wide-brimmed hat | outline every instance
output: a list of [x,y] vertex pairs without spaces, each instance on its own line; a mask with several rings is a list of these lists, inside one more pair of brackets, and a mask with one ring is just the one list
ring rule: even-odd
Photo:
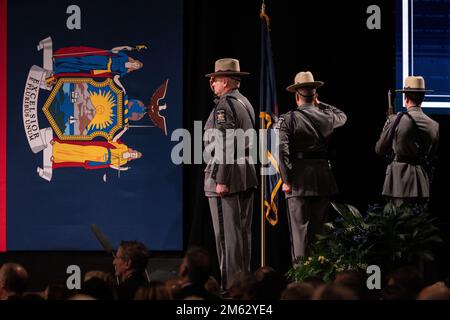
[[321,81],[315,81],[313,75],[310,71],[305,71],[307,72],[299,72],[295,77],[294,84],[291,85],[286,88],[287,91],[292,92],[296,92],[296,90],[300,88],[307,87],[317,88],[323,85],[325,83]]
[[425,81],[423,77],[421,76],[408,76],[405,80],[404,87],[403,89],[399,89],[395,91],[398,92],[432,92],[435,90],[426,90],[425,87]]
[[205,75],[206,77],[221,76],[233,76],[238,77],[248,75],[250,74],[247,72],[241,72],[240,69],[240,65],[238,60],[237,59],[227,58],[222,58],[224,59],[220,59],[215,62],[215,71],[214,73],[210,73]]

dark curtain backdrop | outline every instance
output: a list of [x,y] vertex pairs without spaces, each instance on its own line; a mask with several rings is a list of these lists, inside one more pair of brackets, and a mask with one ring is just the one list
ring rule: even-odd
[[[294,96],[284,91],[299,70],[311,70],[317,79],[326,83],[319,91],[319,99],[339,107],[347,113],[348,119],[346,126],[336,131],[333,142],[337,150],[337,159],[332,165],[341,192],[334,200],[354,205],[362,211],[367,209],[368,204],[382,203],[381,192],[384,176],[385,164],[383,159],[375,155],[374,146],[385,121],[387,105],[387,89],[395,89],[394,1],[362,1],[348,3],[324,1],[275,1],[267,0],[267,12],[271,18],[271,33],[280,109],[281,114],[295,106]],[[248,71],[252,74],[243,80],[240,91],[249,98],[258,114],[259,98],[260,33],[259,11],[261,0],[237,1],[186,0],[185,4],[184,39],[185,48],[184,99],[184,127],[193,132],[193,120],[205,121],[212,107],[212,94],[204,74],[213,71],[215,59],[226,57],[234,57],[240,60],[242,70]],[[208,204],[203,194],[203,165],[185,165],[184,170],[184,247],[195,244],[208,248],[215,258],[215,247]],[[445,182],[450,174],[446,164],[449,156],[447,151],[449,123],[448,117],[432,116],[440,123],[441,131],[440,163],[437,176],[433,185],[431,208],[439,220],[439,226],[448,231],[448,218],[445,200],[446,190]],[[283,273],[290,268],[290,246],[284,208],[280,215],[280,222],[275,228],[267,227],[267,263]],[[259,267],[260,251],[260,211],[258,190],[255,206],[252,264],[253,268]],[[367,7],[373,3],[381,7],[382,30],[370,30],[366,29]]]
[[[337,159],[334,163],[334,170],[340,190],[335,200],[355,205],[362,211],[370,204],[383,202],[380,196],[383,182],[385,166],[384,160],[375,155],[374,146],[385,120],[387,89],[395,89],[394,1],[366,0],[345,3],[321,0],[313,1],[283,1],[267,0],[268,13],[271,17],[271,34],[278,88],[280,112],[285,112],[294,107],[295,103],[293,96],[285,91],[285,87],[291,84],[296,73],[302,70],[311,70],[317,79],[326,82],[319,92],[321,100],[337,106],[347,113],[348,119],[346,126],[336,131],[334,142],[337,152]],[[261,2],[257,0],[240,1],[236,0],[184,0],[184,26],[183,127],[193,133],[193,120],[205,121],[212,107],[212,96],[205,74],[213,70],[215,60],[224,57],[235,57],[240,60],[242,69],[252,74],[243,81],[241,91],[250,99],[258,114],[260,53],[260,26],[259,13]],[[207,201],[203,194],[203,165],[184,165],[183,170],[183,237],[184,249],[191,245],[200,245],[208,249],[214,258],[215,274],[219,275],[211,220]],[[57,252],[11,252],[0,256],[0,263],[7,261],[17,261],[24,264],[32,274],[38,272],[40,279],[54,279],[55,275],[65,271],[63,267],[73,263],[91,265],[104,263],[106,271],[111,267],[110,257],[104,252],[91,253]],[[432,189],[431,208],[446,241],[450,242],[450,221],[446,201],[448,190],[446,183],[450,178],[448,145],[450,121],[446,116],[433,116],[440,124],[440,134],[439,163]],[[281,202],[279,224],[274,228],[267,226],[266,249],[267,263],[282,273],[290,269],[290,243],[284,208]],[[260,254],[260,214],[258,189],[255,208],[252,264],[253,270],[259,266]],[[367,7],[373,4],[379,5],[382,12],[382,30],[371,31],[366,29]],[[450,264],[447,245],[436,248],[439,252],[435,272],[441,276],[448,275]],[[165,253],[152,251],[153,255],[164,258]],[[42,269],[42,261],[50,261],[46,268]]]

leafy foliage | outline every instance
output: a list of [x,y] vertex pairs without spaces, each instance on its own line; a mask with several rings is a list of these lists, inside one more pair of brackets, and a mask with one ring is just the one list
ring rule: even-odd
[[383,270],[389,270],[397,266],[417,263],[421,261],[430,261],[434,259],[431,249],[433,245],[442,241],[438,229],[433,225],[434,219],[430,217],[430,213],[422,206],[416,205],[405,205],[398,207],[388,204],[384,206],[371,206],[364,216],[354,207],[350,205],[331,203],[339,216],[335,220],[324,225],[324,232],[317,236],[317,240],[313,247],[311,256],[299,258],[293,268],[286,274],[291,280],[302,281],[308,277],[320,277],[326,281],[333,279],[336,273],[345,270],[366,270],[367,266],[373,264],[379,265]]

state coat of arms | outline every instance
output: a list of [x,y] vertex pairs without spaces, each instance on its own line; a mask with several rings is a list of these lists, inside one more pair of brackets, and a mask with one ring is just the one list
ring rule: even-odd
[[[150,102],[146,105],[140,100],[128,96],[120,80],[128,74],[143,68],[143,63],[127,54],[132,51],[140,52],[148,48],[144,45],[116,47],[108,50],[89,47],[66,47],[53,51],[53,40],[49,37],[39,42],[38,49],[43,51],[43,67],[33,65],[30,69],[25,86],[22,108],[24,127],[29,145],[34,153],[42,152],[43,164],[36,169],[39,177],[51,182],[54,168],[81,167],[89,170],[103,168],[115,169],[118,173],[129,170],[129,163],[143,157],[140,152],[127,145],[123,139],[125,132],[133,127],[150,127],[136,124],[146,116],[150,118],[154,125],[167,135],[166,118],[159,113],[168,107],[159,103],[165,98],[168,85],[167,79],[153,92]],[[42,128],[39,126],[38,115],[42,111],[51,126]],[[50,93],[44,103],[38,99],[42,89]]]

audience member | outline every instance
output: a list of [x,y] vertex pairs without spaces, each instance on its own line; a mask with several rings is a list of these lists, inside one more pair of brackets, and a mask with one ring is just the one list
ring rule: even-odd
[[119,300],[133,300],[139,287],[147,283],[148,283],[144,275],[148,262],[149,254],[148,250],[144,244],[137,241],[122,241],[119,247],[113,262],[116,276],[118,277],[120,282],[117,289],[118,296]]
[[27,287],[29,278],[28,273],[24,267],[18,264],[14,263],[5,263],[0,269],[0,300],[16,300],[21,298]]

